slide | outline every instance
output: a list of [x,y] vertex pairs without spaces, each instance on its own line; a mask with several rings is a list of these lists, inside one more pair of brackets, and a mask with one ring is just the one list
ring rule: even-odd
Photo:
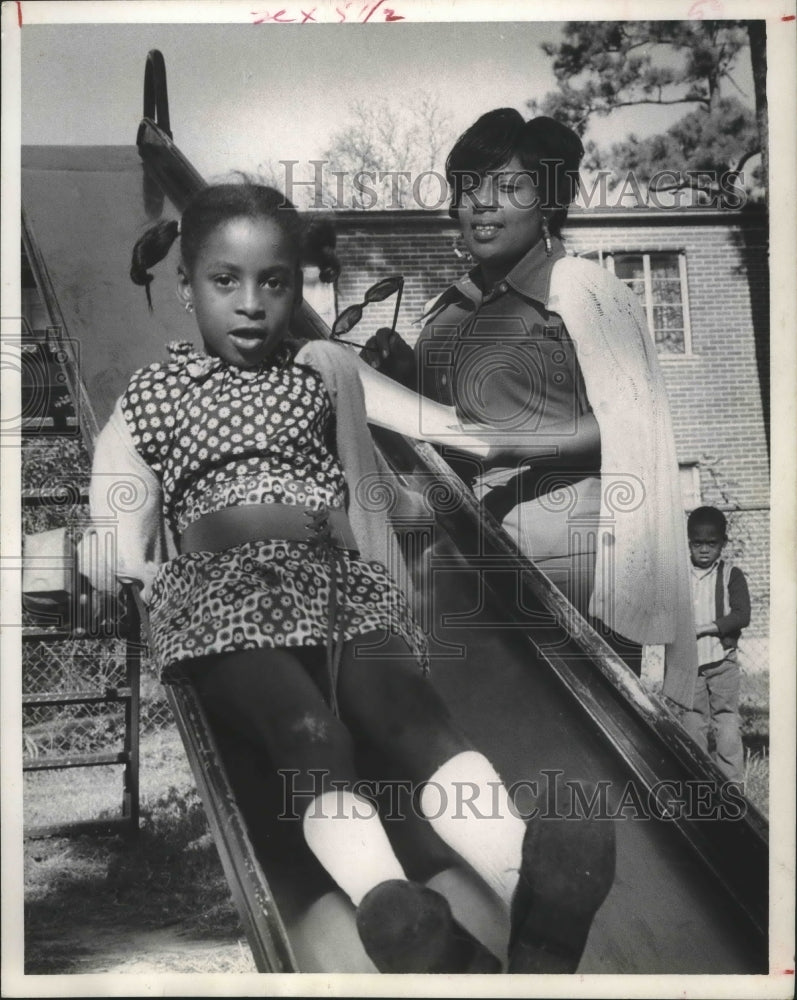
[[[665,705],[639,682],[542,574],[518,553],[500,528],[482,515],[472,496],[433,447],[375,428],[382,456],[416,497],[418,514],[401,534],[421,619],[432,640],[432,680],[476,744],[491,758],[522,804],[569,796],[570,782],[598,784],[600,808],[617,829],[618,861],[616,882],[597,916],[578,972],[727,974],[767,972],[768,852],[766,823],[743,798],[722,788],[721,774],[687,737]],[[143,291],[128,280],[129,250],[141,230],[161,215],[174,219],[202,179],[174,144],[162,122],[145,118],[131,147],[30,147],[23,149],[22,184],[25,247],[49,313],[77,374],[71,390],[80,407],[81,428],[89,446],[134,369],[163,356],[166,340],[195,338],[191,318],[175,307],[172,283],[157,279],[152,286],[154,314],[148,312]],[[309,854],[285,810],[286,790],[275,774],[257,773],[235,734],[212,730],[188,678],[169,686],[169,696],[220,855],[258,967],[264,971],[342,972],[370,970],[354,929],[352,908]],[[409,808],[385,824],[408,873],[444,891],[462,921],[497,951],[506,945],[507,927],[474,878],[463,870]],[[363,754],[363,772],[386,797],[397,792],[386,764]],[[316,338],[328,332],[316,314],[305,308],[300,335]]]

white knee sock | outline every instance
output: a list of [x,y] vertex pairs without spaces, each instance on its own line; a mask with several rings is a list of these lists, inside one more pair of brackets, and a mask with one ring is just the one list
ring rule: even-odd
[[421,809],[438,835],[476,871],[508,907],[518,881],[526,824],[512,810],[508,793],[500,777],[485,756],[475,751],[466,751],[456,755],[441,766],[431,777],[421,793],[420,801]]
[[304,815],[303,828],[305,839],[312,852],[335,881],[357,906],[369,890],[385,880],[407,878],[395,855],[373,804],[367,800],[347,790],[337,790],[323,793],[310,804]]

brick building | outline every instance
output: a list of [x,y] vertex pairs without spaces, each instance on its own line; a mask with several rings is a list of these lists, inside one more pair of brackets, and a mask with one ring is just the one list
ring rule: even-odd
[[[730,520],[731,552],[749,576],[754,616],[746,635],[746,660],[751,669],[766,667],[769,585],[769,467],[768,444],[769,400],[768,231],[766,214],[756,210],[733,212],[697,208],[677,211],[624,210],[572,211],[563,235],[569,251],[596,259],[629,283],[642,299],[658,349],[671,399],[685,507],[709,503],[724,509]],[[406,278],[398,329],[411,344],[421,330],[417,322],[427,302],[467,269],[467,261],[457,253],[458,228],[445,212],[337,212],[338,250],[344,266],[335,291],[337,302],[317,300],[323,313],[362,301],[366,288],[382,276],[402,273]],[[379,326],[391,323],[394,300],[370,306],[351,336],[362,341]]]

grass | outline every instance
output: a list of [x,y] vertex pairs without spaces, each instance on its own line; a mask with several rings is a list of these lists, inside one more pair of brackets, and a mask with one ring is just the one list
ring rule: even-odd
[[[201,951],[186,952],[182,966],[178,948],[169,971],[253,971],[249,950],[238,945],[243,934],[178,735],[173,730],[157,732],[142,739],[141,828],[137,838],[83,836],[26,841],[25,848],[25,914],[26,972],[35,973],[83,971],[87,956],[100,938],[111,948],[115,931],[129,942],[131,934],[177,926],[191,938],[228,942],[227,950],[209,949],[204,969]],[[87,776],[53,772],[25,775],[25,820],[53,823],[118,814],[121,780],[104,767]],[[110,810],[106,803],[117,798]]]
[[123,779],[123,765],[97,768],[91,767],[72,769],[67,777],[64,772],[48,771],[25,773],[23,785],[23,822],[25,831],[40,827],[56,826],[64,823],[93,820],[121,814]]
[[[27,772],[24,776],[23,795],[23,813],[25,830],[39,826],[57,825],[79,820],[92,820],[120,814],[123,784],[123,770],[121,766],[75,768],[68,771]],[[172,727],[142,735],[140,750],[140,803],[145,822],[150,822],[159,811],[158,801],[168,789],[175,788],[180,794],[193,795],[194,783],[181,741]]]
[[739,708],[741,736],[745,749],[744,785],[746,796],[764,817],[768,816],[769,798],[769,675],[767,671],[751,673],[743,671],[741,677],[740,704]]
[[739,709],[741,734],[746,747],[752,752],[769,749],[769,676],[767,671],[752,673],[743,672],[741,676],[740,704]]
[[748,751],[745,758],[744,779],[744,790],[747,797],[764,817],[768,816],[769,794],[769,756],[767,751],[752,753]]

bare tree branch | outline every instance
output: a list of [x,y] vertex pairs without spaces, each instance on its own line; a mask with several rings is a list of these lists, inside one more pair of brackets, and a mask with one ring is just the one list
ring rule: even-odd
[[[348,124],[333,135],[325,157],[331,170],[346,174],[346,205],[358,208],[388,208],[431,207],[429,197],[439,206],[441,195],[441,183],[420,176],[430,171],[443,172],[445,154],[454,140],[450,115],[442,109],[437,95],[423,92],[408,95],[405,103],[398,108],[384,100],[374,102],[354,101],[350,107]],[[375,179],[369,192],[358,190],[354,178],[363,171],[372,173]]]

